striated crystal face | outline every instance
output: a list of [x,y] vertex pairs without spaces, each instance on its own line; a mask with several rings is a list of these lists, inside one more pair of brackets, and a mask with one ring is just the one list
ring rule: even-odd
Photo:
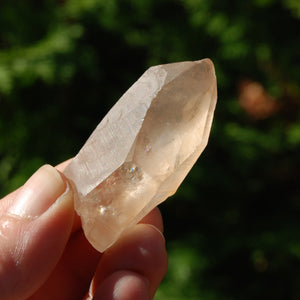
[[213,63],[208,59],[192,62],[184,62],[162,65],[149,68],[131,88],[123,95],[97,127],[78,154],[71,162],[64,173],[74,184],[78,192],[75,202],[75,209],[81,218],[84,231],[87,238],[98,251],[102,252],[112,245],[126,229],[135,224],[155,207],[175,192],[207,144],[217,97],[216,78]]

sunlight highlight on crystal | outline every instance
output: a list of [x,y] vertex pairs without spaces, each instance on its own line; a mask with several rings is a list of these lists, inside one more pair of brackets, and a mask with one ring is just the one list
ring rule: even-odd
[[75,200],[75,209],[81,218],[84,231],[87,238],[98,251],[103,252],[115,242],[123,232],[138,222],[156,206],[175,192],[206,146],[210,131],[217,98],[217,89],[216,78],[213,63],[208,59],[192,62],[184,62],[162,65],[149,68],[139,79],[119,100],[100,123],[80,151],[63,173],[74,183],[78,193]]

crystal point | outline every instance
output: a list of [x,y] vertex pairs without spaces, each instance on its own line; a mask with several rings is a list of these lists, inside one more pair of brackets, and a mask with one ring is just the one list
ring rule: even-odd
[[112,245],[124,231],[139,221],[156,206],[175,192],[206,146],[210,131],[217,95],[216,77],[213,64],[208,58],[193,62],[183,62],[156,66],[149,68],[129,90],[122,96],[97,127],[78,154],[63,173],[75,184],[78,194],[75,199],[75,209],[81,218],[83,229],[88,240],[98,251],[102,252]]

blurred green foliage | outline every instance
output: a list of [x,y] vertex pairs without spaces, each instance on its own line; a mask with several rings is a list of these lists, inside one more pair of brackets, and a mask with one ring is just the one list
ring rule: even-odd
[[298,0],[253,0],[249,1],[221,0],[87,0],[43,1],[25,0],[13,1],[3,0],[0,4],[0,192],[2,196],[21,185],[33,171],[46,162],[56,164],[74,155],[96,125],[120,96],[150,65],[209,57],[214,61],[218,79],[219,99],[209,145],[176,195],[161,206],[165,221],[167,242],[170,255],[169,271],[157,294],[156,299],[300,299],[300,221],[299,151],[300,141],[299,103],[300,99],[300,5]]

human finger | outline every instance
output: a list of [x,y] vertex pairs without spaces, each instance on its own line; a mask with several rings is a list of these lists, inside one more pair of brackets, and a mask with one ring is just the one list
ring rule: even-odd
[[162,216],[158,207],[155,207],[154,209],[143,218],[141,220],[139,223],[146,224],[151,224],[157,228],[162,234],[164,229],[163,223]]
[[[80,218],[76,212],[76,210],[74,216],[74,221],[72,229],[72,234],[80,230],[81,230],[81,222]],[[67,166],[68,166],[72,159],[72,158],[69,159],[55,166],[55,168],[61,172],[63,172]],[[77,187],[73,187],[74,189]]]
[[78,231],[72,235],[68,243],[61,259],[56,266],[55,269],[47,280],[35,294],[27,300],[38,300],[42,299],[45,300],[60,299],[81,300],[87,292],[91,281],[94,275],[101,254],[93,248],[89,242],[86,239],[82,231]]
[[60,258],[63,252],[69,238],[73,222],[73,193],[71,188],[65,179],[52,166],[46,165],[38,170],[25,184],[14,197],[10,196],[2,203],[0,202],[0,293],[2,300],[26,299],[40,287],[53,270]]
[[90,289],[90,300],[92,295],[94,300],[101,299],[111,299],[118,300],[133,299],[131,295],[147,295],[148,298],[133,298],[136,299],[152,299],[159,285],[167,270],[167,266],[168,262],[164,238],[162,234],[156,227],[151,224],[137,224],[125,234],[110,248],[102,256]]
[[63,162],[62,162],[59,164],[54,167],[61,172],[63,172],[67,166],[68,166],[72,159],[73,158],[71,158],[67,160]]

